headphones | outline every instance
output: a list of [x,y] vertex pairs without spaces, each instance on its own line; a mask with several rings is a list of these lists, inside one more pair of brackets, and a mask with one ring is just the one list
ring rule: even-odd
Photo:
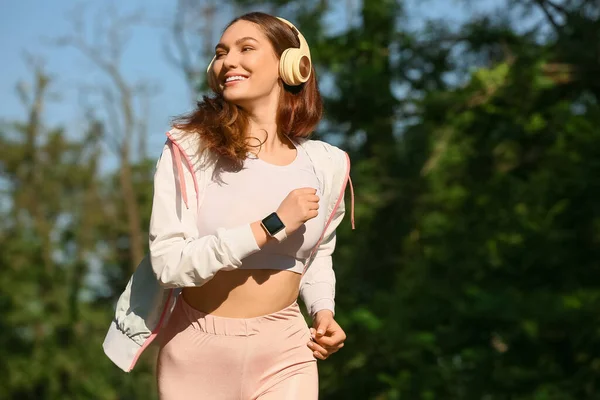
[[[284,83],[290,86],[297,86],[307,81],[311,75],[312,65],[309,46],[303,35],[300,32],[292,23],[282,18],[276,17],[289,26],[297,33],[300,43],[300,47],[296,48],[292,47],[285,50],[280,57],[279,68],[279,74]],[[207,69],[208,79],[208,83],[211,88],[216,91],[219,87],[214,73],[212,69],[216,56],[214,56]]]

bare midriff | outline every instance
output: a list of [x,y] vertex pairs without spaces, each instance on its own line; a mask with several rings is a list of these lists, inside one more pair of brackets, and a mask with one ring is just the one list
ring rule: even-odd
[[292,271],[265,269],[240,269],[229,271],[219,271],[210,281],[199,287],[185,287],[182,294],[186,302],[197,310],[217,316],[235,318],[251,318],[273,313],[285,308],[294,302],[298,297],[301,275]]

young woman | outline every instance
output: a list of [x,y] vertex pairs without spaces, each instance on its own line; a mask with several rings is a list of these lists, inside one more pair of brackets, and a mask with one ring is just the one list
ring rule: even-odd
[[[160,399],[262,400],[297,399],[318,399],[317,359],[324,359],[343,346],[345,334],[334,319],[335,277],[330,259],[335,245],[335,230],[344,216],[344,192],[349,176],[349,159],[345,152],[323,142],[306,139],[321,119],[322,104],[307,42],[290,22],[262,13],[249,13],[234,20],[226,27],[207,72],[214,97],[205,97],[194,112],[176,121],[157,165],[150,230],[150,256],[138,268],[117,306],[117,314],[104,345],[106,353],[124,370],[131,371],[139,355],[160,332],[157,377]],[[296,301],[300,294],[314,322],[309,330]]]

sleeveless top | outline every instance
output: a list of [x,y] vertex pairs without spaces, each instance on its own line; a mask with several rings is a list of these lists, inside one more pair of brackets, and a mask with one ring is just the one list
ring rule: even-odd
[[302,274],[305,262],[321,235],[325,226],[325,213],[321,188],[311,161],[303,148],[295,143],[297,155],[293,162],[284,166],[280,166],[268,163],[249,153],[240,170],[233,170],[227,161],[220,159],[207,186],[202,205],[198,211],[198,226],[200,236],[215,234],[218,228],[230,228],[261,220],[271,213],[276,211],[281,203],[292,190],[305,187],[315,188],[320,199],[318,216],[308,221],[281,243],[274,240],[270,241],[259,251],[243,259],[241,269],[264,269],[287,270]]

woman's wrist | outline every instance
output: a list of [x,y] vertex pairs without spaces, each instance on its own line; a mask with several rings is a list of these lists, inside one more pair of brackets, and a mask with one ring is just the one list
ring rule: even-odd
[[324,315],[328,314],[332,317],[334,317],[334,313],[332,310],[328,309],[321,309],[314,314],[314,318],[315,318],[320,315]]
[[275,239],[271,237],[262,224],[261,221],[256,221],[250,224],[257,244],[261,249],[270,241]]
[[[333,298],[322,298],[316,301],[310,302],[307,304],[309,313],[313,319],[320,313],[325,311],[329,313],[333,316],[335,316],[335,302]],[[304,298],[305,302],[308,299]]]

